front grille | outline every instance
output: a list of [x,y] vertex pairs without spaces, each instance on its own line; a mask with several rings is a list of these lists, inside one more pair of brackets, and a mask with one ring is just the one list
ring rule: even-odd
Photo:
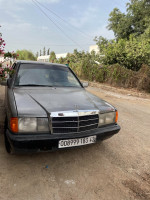
[[90,126],[84,127],[80,127],[79,131],[82,132],[80,131],[85,131],[97,128],[98,125],[92,125]]
[[90,130],[94,129],[98,127],[99,118],[98,114],[94,114],[96,115],[88,115],[76,117],[53,117],[52,120],[52,125],[53,133],[75,133]]

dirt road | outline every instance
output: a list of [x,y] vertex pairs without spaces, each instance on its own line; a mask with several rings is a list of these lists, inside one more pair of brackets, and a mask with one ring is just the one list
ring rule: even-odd
[[[119,123],[122,129],[119,134],[101,143],[82,147],[75,149],[66,150],[48,153],[43,153],[28,155],[8,155],[5,150],[3,140],[3,135],[0,133],[0,200],[83,200],[123,200],[142,199],[146,200],[150,199],[150,100],[149,95],[146,99],[139,97],[131,96],[131,90],[128,95],[119,91],[115,92],[110,88],[105,89],[102,87],[89,87],[88,90],[111,103],[119,109]],[[0,121],[1,125],[4,118],[3,105],[3,98],[4,92],[1,86],[0,88]]]

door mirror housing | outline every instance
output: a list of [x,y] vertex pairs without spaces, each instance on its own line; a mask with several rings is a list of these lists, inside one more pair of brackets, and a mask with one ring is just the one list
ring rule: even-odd
[[6,86],[10,87],[11,85],[12,78],[9,78],[0,82],[0,85],[5,86]]
[[82,82],[83,87],[88,87],[89,85],[89,83],[87,82]]

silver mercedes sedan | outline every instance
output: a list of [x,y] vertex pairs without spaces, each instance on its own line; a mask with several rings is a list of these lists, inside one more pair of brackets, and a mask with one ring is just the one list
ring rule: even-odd
[[103,140],[108,138],[119,132],[120,127],[117,123],[118,115],[117,109],[105,101],[93,95],[85,90],[86,83],[81,83],[75,74],[68,66],[64,65],[48,63],[44,63],[29,61],[18,61],[13,64],[14,73],[5,81],[1,82],[1,85],[6,85],[6,95],[5,104],[6,108],[5,131],[4,135],[5,137],[5,146],[8,153],[27,152],[50,151],[55,149],[70,148],[94,143],[99,140]]

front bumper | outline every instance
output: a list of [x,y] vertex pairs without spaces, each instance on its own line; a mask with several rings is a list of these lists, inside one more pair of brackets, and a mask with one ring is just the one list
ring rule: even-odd
[[[47,151],[51,151],[57,149],[58,149],[58,144],[59,140],[74,139],[78,138],[82,138],[95,135],[97,136],[97,140],[103,140],[109,138],[120,131],[120,126],[116,124],[113,125],[110,125],[106,127],[103,127],[88,131],[78,133],[66,134],[32,134],[15,134],[13,133],[9,130],[6,131],[6,135],[14,152],[32,152]],[[67,148],[71,148],[73,147],[69,147]]]

